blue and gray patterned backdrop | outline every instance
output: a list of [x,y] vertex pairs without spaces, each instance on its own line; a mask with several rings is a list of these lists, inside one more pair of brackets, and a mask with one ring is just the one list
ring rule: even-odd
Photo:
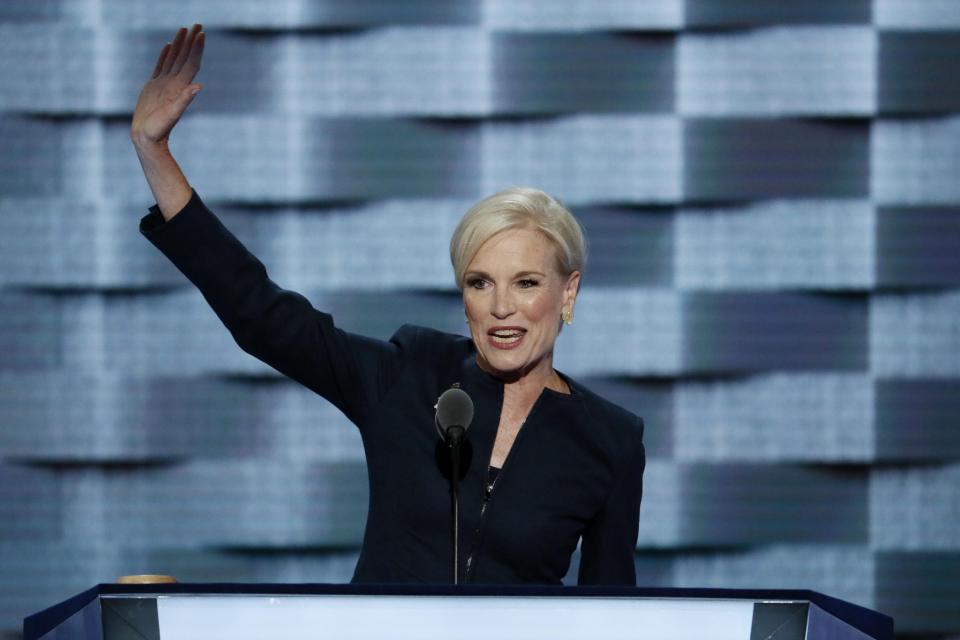
[[173,147],[197,191],[266,265],[273,279],[333,313],[344,328],[385,337],[405,321],[463,332],[462,313],[445,252],[451,229],[473,200],[512,184],[532,184],[558,195],[582,218],[593,252],[574,323],[558,341],[558,367],[647,418],[649,457],[636,561],[641,585],[810,588],[893,614],[904,638],[960,635],[960,3],[956,0],[312,0],[254,1],[5,0],[0,8],[0,627],[14,638],[22,616],[123,573],[162,572],[187,581],[347,581],[353,569],[366,511],[366,474],[357,431],[328,403],[240,351],[196,290],[138,232],[138,221],[152,201],[128,139],[128,116],[159,49],[178,26],[202,21],[208,34],[201,93],[174,134]]

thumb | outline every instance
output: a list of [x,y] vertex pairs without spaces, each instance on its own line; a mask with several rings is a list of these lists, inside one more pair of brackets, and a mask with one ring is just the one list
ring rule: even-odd
[[182,91],[179,99],[184,101],[188,104],[202,88],[202,84],[191,84],[186,87]]
[[198,84],[192,84],[187,86],[169,103],[164,111],[164,115],[170,124],[169,127],[173,127],[183,114],[202,87]]

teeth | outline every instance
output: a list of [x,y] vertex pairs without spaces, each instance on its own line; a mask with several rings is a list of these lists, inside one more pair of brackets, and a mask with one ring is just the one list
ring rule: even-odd
[[518,330],[494,330],[490,335],[495,342],[505,345],[518,343],[522,339],[524,331]]

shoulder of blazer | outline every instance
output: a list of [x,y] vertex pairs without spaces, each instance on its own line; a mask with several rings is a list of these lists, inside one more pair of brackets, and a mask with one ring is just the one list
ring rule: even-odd
[[472,340],[464,336],[448,333],[417,325],[404,324],[393,334],[390,341],[406,352],[414,359],[423,360],[434,363],[441,362],[458,362],[471,353],[473,349]]
[[631,455],[642,442],[644,431],[643,419],[619,405],[600,396],[578,382],[571,379],[575,391],[581,396],[581,403],[588,426],[595,437],[611,450],[619,451],[621,455]]

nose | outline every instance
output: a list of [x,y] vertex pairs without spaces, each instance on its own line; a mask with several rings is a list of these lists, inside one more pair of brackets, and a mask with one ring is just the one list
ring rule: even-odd
[[496,287],[491,300],[491,314],[499,319],[504,319],[515,313],[515,305],[511,293],[507,289]]

